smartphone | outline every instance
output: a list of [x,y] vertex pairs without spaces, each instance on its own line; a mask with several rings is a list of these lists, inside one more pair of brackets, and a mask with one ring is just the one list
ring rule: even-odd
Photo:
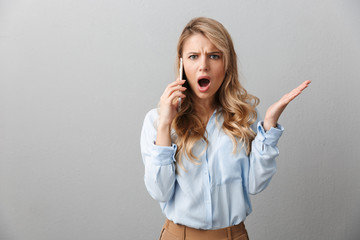
[[[179,74],[179,79],[182,80],[183,76],[183,60],[184,59],[180,58]],[[178,99],[178,112],[182,111],[181,110],[181,102],[182,100],[180,96]]]

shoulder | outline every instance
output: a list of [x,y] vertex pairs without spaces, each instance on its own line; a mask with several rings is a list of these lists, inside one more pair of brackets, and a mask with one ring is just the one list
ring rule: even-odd
[[155,121],[158,117],[159,116],[158,111],[158,110],[159,109],[155,108],[153,109],[152,109],[146,113],[145,118],[145,120]]
[[148,130],[156,127],[158,121],[159,115],[158,110],[159,109],[155,108],[153,109],[152,109],[146,113],[143,123],[143,130]]
[[158,113],[157,109],[151,109],[151,110],[147,112],[144,119],[142,128],[141,133],[141,139],[145,139],[149,138],[153,139],[155,134],[156,134],[156,125],[158,117]]

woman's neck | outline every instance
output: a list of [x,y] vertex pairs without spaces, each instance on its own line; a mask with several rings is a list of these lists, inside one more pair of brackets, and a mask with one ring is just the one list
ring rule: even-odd
[[203,102],[198,102],[198,103],[194,105],[194,107],[196,114],[201,120],[203,122],[204,126],[206,126],[208,121],[212,115],[215,109],[216,109],[216,104],[215,106],[214,102],[209,102],[201,101]]

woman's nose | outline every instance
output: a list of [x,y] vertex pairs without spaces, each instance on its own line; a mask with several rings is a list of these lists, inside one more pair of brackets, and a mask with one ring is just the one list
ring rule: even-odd
[[200,60],[200,65],[199,70],[202,71],[208,71],[209,69],[209,63],[207,58],[205,57],[201,57]]

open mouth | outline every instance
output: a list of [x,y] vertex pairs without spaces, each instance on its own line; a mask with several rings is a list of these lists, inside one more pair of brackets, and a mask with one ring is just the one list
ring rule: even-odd
[[199,86],[202,87],[206,87],[210,84],[210,80],[208,79],[202,78],[204,79],[199,79],[198,82]]
[[205,92],[209,89],[210,85],[210,83],[211,83],[209,78],[207,77],[200,77],[198,80],[198,88],[200,92]]

